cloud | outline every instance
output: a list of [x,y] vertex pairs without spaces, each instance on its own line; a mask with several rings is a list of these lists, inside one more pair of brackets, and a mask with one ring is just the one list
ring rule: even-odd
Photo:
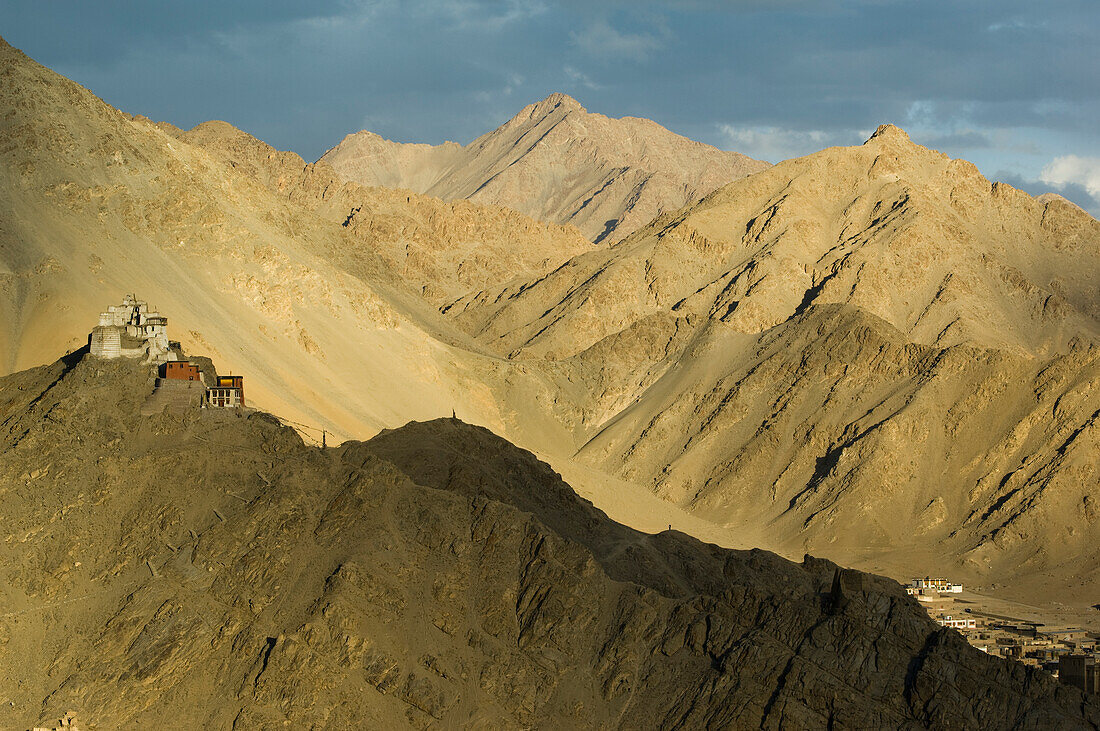
[[773,126],[737,126],[729,124],[718,124],[719,131],[731,149],[758,159],[775,162],[812,153],[829,146],[859,144],[871,133],[852,130],[835,131],[786,129]]
[[566,75],[574,84],[578,84],[589,90],[598,90],[602,88],[599,84],[592,80],[588,75],[572,66],[567,65],[562,69]]
[[[1052,185],[1039,180],[1027,177],[1012,171],[1001,170],[990,176],[990,180],[995,180],[1007,183],[1034,196],[1052,192]],[[1057,192],[1095,217],[1100,215],[1100,206],[1084,187],[1075,183],[1065,183],[1057,187]]]
[[1018,31],[1030,31],[1042,28],[1046,26],[1046,22],[1041,20],[1029,20],[1019,17],[1013,17],[992,23],[986,27],[986,31],[992,33]]
[[574,31],[570,33],[571,42],[584,52],[593,56],[619,58],[637,61],[644,61],[653,53],[661,49],[665,45],[663,40],[649,33],[633,33],[620,31],[610,25],[606,20],[601,19],[593,22],[580,32]]
[[[310,160],[371,118],[373,131],[403,141],[469,140],[504,121],[525,104],[565,87],[584,97],[586,107],[609,116],[644,116],[688,136],[778,160],[835,144],[862,142],[857,131],[896,121],[917,141],[971,160],[983,170],[1014,170],[1037,182],[1042,167],[1058,156],[1100,157],[1100,74],[1095,73],[1095,39],[1100,30],[1095,0],[1067,0],[1039,5],[1027,0],[986,0],[952,4],[951,14],[934,4],[897,0],[449,0],[190,0],[186,3],[104,4],[75,0],[0,3],[0,28],[9,42],[127,111],[190,126],[205,119],[223,118],[283,149],[293,149]],[[509,72],[523,77],[522,85],[509,83]]]
[[1056,158],[1043,168],[1040,174],[1040,181],[1061,190],[1071,185],[1082,187],[1092,198],[1095,204],[1100,205],[1100,158],[1092,157],[1082,157],[1075,155],[1067,155]]
[[503,85],[497,89],[489,90],[482,90],[475,93],[475,99],[481,102],[491,102],[503,97],[509,97],[519,88],[523,86],[525,80],[522,75],[515,73],[509,73],[506,77]]
[[965,129],[932,136],[918,141],[922,144],[933,149],[988,149],[994,146],[993,140],[984,132],[972,129]]
[[471,30],[487,32],[499,32],[512,25],[535,17],[547,11],[547,6],[539,0],[507,0],[495,3],[482,0],[421,0],[417,6],[419,11],[424,14],[449,16],[456,30]]

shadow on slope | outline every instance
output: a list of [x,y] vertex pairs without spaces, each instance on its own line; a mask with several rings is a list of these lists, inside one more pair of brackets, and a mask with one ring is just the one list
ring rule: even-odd
[[0,585],[5,586],[5,619],[20,631],[0,633],[0,676],[12,704],[0,705],[0,726],[16,727],[72,709],[100,727],[129,727],[171,719],[186,727],[410,726],[747,728],[770,727],[1097,727],[1100,708],[1049,675],[972,650],[954,631],[939,628],[893,583],[808,557],[800,566],[761,551],[730,552],[669,532],[650,537],[616,524],[575,495],[545,464],[485,430],[450,420],[410,424],[366,442],[325,450],[309,447],[268,414],[218,410],[140,415],[152,373],[135,363],[85,358],[0,378],[0,476],[7,541],[0,545]]

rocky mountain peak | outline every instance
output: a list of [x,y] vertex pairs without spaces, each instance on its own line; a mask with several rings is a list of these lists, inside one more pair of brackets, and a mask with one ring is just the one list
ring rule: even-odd
[[[563,93],[553,93],[541,101],[525,106],[515,117],[464,146],[432,146],[381,142],[362,133],[350,136],[323,156],[344,179],[365,184],[405,188],[449,200],[461,198],[512,208],[542,221],[574,225],[594,243],[614,243],[662,213],[696,201],[722,185],[768,167],[766,163],[682,137],[649,120],[630,117],[618,119],[587,111],[576,99]],[[569,180],[569,190],[562,190],[563,180]]]
[[879,126],[873,134],[867,139],[867,144],[874,140],[900,142],[912,144],[910,137],[904,130],[897,126],[892,124],[887,123]]
[[544,99],[529,106],[513,119],[518,119],[524,116],[524,112],[531,109],[531,116],[539,116],[550,112],[559,109],[566,112],[575,112],[584,114],[588,113],[585,107],[582,106],[579,101],[567,94],[559,92],[553,92]]

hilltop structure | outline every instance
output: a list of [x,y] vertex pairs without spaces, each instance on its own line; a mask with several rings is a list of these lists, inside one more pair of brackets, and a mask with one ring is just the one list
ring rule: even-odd
[[100,358],[142,358],[143,362],[160,366],[154,388],[143,407],[143,414],[158,413],[166,409],[179,412],[198,407],[238,408],[245,406],[242,376],[218,376],[214,373],[205,375],[199,365],[190,361],[183,353],[180,343],[168,340],[167,329],[168,319],[135,295],[127,294],[120,305],[111,305],[99,317],[99,322],[88,337],[91,355]]
[[137,299],[134,294],[128,294],[120,305],[110,305],[106,311],[100,314],[98,325],[92,330],[89,341],[90,351],[93,356],[110,359],[119,357],[140,358],[147,362],[160,364],[172,360],[170,346],[167,336],[167,319],[145,302]]
[[171,361],[164,364],[163,375],[165,379],[191,382],[196,381],[205,384],[205,378],[198,365],[191,363],[186,360],[180,360],[176,361]]

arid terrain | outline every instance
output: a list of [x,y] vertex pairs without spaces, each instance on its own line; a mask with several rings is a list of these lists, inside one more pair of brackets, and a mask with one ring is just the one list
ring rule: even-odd
[[918,573],[961,572],[971,582],[1011,576],[1016,591],[1096,603],[1096,489],[1100,475],[1100,393],[1094,388],[1100,374],[1100,222],[1059,198],[1042,201],[979,176],[973,166],[913,144],[901,130],[886,126],[861,147],[829,149],[733,183],[676,215],[659,218],[618,245],[579,256],[548,276],[475,294],[445,308],[446,313],[489,348],[518,361],[561,363],[588,387],[578,459],[630,482],[646,485],[674,503],[727,525],[766,526],[773,546],[881,561],[894,552]]
[[151,388],[151,368],[126,359],[103,362],[79,352],[56,363],[0,379],[0,477],[5,515],[0,672],[6,679],[0,722],[9,729],[76,710],[86,728],[197,727],[637,727],[1097,727],[1100,704],[1040,671],[980,653],[951,630],[937,627],[897,583],[809,557],[797,565],[764,551],[727,551],[672,530],[649,535],[616,523],[571,490],[548,466],[484,429],[448,419],[412,424],[334,449],[307,447],[296,433],[265,414],[212,409],[141,416],[140,407]]
[[[172,718],[192,727],[456,726],[727,727],[1096,727],[1098,706],[1039,672],[976,652],[952,630],[939,629],[893,580],[945,574],[979,588],[981,604],[1093,627],[1100,578],[1100,221],[1056,195],[1032,197],[883,125],[863,145],[830,148],[772,166],[688,140],[644,119],[608,119],[557,93],[468,145],[407,145],[354,133],[313,164],[216,120],[185,130],[118,110],[0,40],[0,481],[5,539],[0,674],[21,673],[20,683],[0,688],[0,727],[20,727],[76,709],[96,728],[125,728]],[[100,311],[130,291],[152,301],[184,349],[246,379],[252,411],[140,414],[153,374],[137,362],[97,360],[81,351]],[[306,427],[307,440],[264,412]]]
[[[225,370],[248,374],[253,398],[274,411],[344,436],[361,435],[414,418],[429,419],[453,412],[512,436],[509,425],[521,404],[554,402],[554,392],[541,375],[489,354],[450,324],[422,296],[420,281],[455,288],[462,265],[485,270],[470,275],[473,287],[501,281],[501,271],[515,275],[543,273],[591,244],[571,230],[545,226],[512,212],[334,183],[328,169],[244,144],[217,125],[189,133],[211,148],[181,141],[179,131],[123,114],[6,45],[0,46],[0,95],[3,105],[0,183],[0,363],[6,373],[50,361],[85,342],[99,311],[128,291],[143,293],[171,317],[173,334],[188,347],[216,358]],[[544,436],[564,431],[541,410],[529,410],[515,426]],[[444,263],[431,252],[452,242],[464,254]],[[538,252],[516,254],[517,242],[538,242]],[[225,162],[225,154],[239,148],[241,159]],[[448,298],[464,291],[445,289]]]
[[464,199],[512,208],[540,220],[576,226],[590,241],[614,244],[661,213],[693,203],[724,184],[769,167],[766,163],[678,136],[648,119],[633,118],[613,119],[586,111],[575,99],[559,92],[525,108],[503,125],[464,146],[449,142],[436,146],[392,142],[366,130],[350,135],[320,158],[343,178],[365,184],[408,189],[447,200]]

